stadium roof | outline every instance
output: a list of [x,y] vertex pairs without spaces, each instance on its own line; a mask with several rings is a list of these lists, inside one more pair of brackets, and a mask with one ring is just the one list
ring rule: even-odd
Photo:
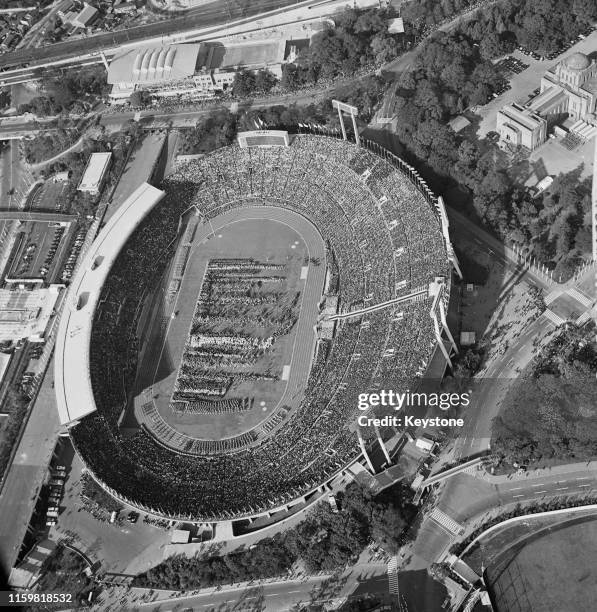
[[60,421],[63,425],[71,423],[97,410],[91,385],[89,362],[89,350],[94,313],[103,285],[118,254],[134,230],[155,205],[164,196],[164,192],[153,187],[147,183],[143,183],[121,206],[109,220],[93,243],[80,265],[71,285],[57,334],[54,369],[57,404]]
[[199,44],[182,44],[178,45],[160,46],[133,49],[125,51],[114,58],[109,66],[107,79],[109,84],[127,83],[149,84],[167,81],[177,81],[191,76],[195,73],[200,46]]

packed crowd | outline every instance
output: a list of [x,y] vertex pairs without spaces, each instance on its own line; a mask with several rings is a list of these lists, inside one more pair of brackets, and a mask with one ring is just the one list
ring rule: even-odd
[[[272,270],[282,272],[285,266],[248,259],[218,260],[209,261],[203,280],[173,390],[171,408],[177,412],[198,412],[192,407],[200,402],[202,413],[208,413],[209,404],[213,404],[213,412],[233,411],[222,401],[225,397],[231,402],[228,406],[239,405],[234,396],[242,382],[278,381],[279,375],[266,371],[266,359],[274,348],[276,338],[289,332],[297,318],[295,292],[275,291],[285,287],[286,276],[282,274],[271,274]],[[186,231],[182,247],[188,249],[186,239]],[[211,396],[213,401],[202,401]]]
[[269,421],[242,435],[250,436],[241,447],[229,449],[223,441],[212,441],[204,456],[192,456],[199,441],[178,432],[156,417],[150,401],[146,407],[147,419],[140,432],[124,438],[118,429],[118,419],[136,364],[136,346],[130,347],[142,302],[173,255],[179,215],[193,203],[206,220],[241,206],[277,206],[297,212],[311,220],[321,233],[334,262],[342,312],[382,302],[427,286],[436,276],[449,276],[448,262],[435,209],[428,199],[389,161],[344,141],[323,137],[297,136],[290,147],[250,148],[226,147],[178,169],[164,184],[167,196],[142,224],[121,253],[103,289],[102,305],[97,311],[92,334],[92,379],[98,410],[71,430],[75,445],[106,488],[150,512],[184,518],[222,519],[251,514],[286,503],[319,485],[360,454],[354,430],[354,417],[358,394],[369,388],[395,387],[397,379],[408,385],[422,372],[433,354],[435,344],[429,297],[340,322],[333,342],[323,344],[324,359],[317,359],[308,389],[298,408],[288,413],[271,435],[272,425]]

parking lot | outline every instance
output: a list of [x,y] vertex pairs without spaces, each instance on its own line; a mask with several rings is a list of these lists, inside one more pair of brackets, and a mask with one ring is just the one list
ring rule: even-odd
[[5,271],[5,277],[16,279],[42,279],[49,283],[54,281],[69,246],[73,224],[32,221],[28,221],[21,226],[10,257],[10,262]]
[[56,181],[48,180],[41,184],[37,185],[31,192],[28,197],[25,206],[25,210],[40,210],[56,212],[66,212],[66,204],[64,196],[68,188],[68,182],[64,181]]
[[163,555],[163,546],[171,541],[171,532],[163,529],[157,528],[145,522],[142,515],[134,522],[128,519],[131,508],[123,510],[112,524],[110,513],[104,515],[92,512],[93,504],[89,505],[81,495],[84,469],[82,462],[74,452],[71,445],[67,442],[63,451],[56,460],[57,464],[64,465],[67,473],[59,499],[58,512],[55,525],[50,527],[50,537],[55,540],[65,537],[86,554],[94,561],[101,560],[103,571],[122,573],[132,573],[143,570],[160,562]]
[[505,79],[511,79],[514,75],[519,74],[525,70],[529,67],[529,63],[526,63],[520,59],[511,55],[510,55],[498,62],[496,66]]

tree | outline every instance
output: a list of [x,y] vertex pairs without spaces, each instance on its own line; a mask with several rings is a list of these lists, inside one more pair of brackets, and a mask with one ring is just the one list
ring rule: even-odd
[[303,84],[299,70],[298,66],[295,64],[286,64],[282,66],[282,70],[281,85],[286,90],[292,91],[298,88]]
[[256,86],[255,74],[251,71],[245,70],[239,70],[235,75],[232,87],[232,92],[235,97],[243,98],[249,96],[255,92]]
[[484,59],[491,59],[500,55],[502,51],[502,46],[500,37],[497,32],[489,32],[486,36],[481,39],[479,52]]
[[597,17],[597,4],[592,0],[573,0],[572,8],[572,12],[579,18],[589,23],[594,22]]
[[268,93],[277,83],[277,78],[270,71],[266,69],[258,70],[255,75],[254,82],[254,86],[257,91]]
[[397,41],[390,35],[386,33],[379,33],[372,37],[370,45],[373,54],[374,54],[376,63],[380,64],[388,62],[396,56],[397,46]]
[[148,105],[151,101],[151,94],[146,90],[140,89],[142,90],[136,90],[131,94],[130,98],[130,102],[133,107],[143,107]]

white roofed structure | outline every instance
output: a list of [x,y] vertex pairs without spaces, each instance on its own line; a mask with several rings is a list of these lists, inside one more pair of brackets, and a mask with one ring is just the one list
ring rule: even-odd
[[89,159],[85,170],[77,189],[81,191],[93,194],[99,193],[109,165],[112,154],[111,152],[99,152],[97,153],[92,153]]
[[111,62],[108,69],[108,83],[114,85],[149,85],[171,81],[178,81],[192,76],[195,72],[200,46],[199,44],[179,44],[181,45],[159,46],[127,50],[115,57]]
[[70,287],[57,334],[54,366],[56,398],[60,422],[64,425],[71,425],[96,410],[90,376],[89,357],[91,334],[94,314],[103,285],[116,258],[128,239],[143,219],[164,196],[164,192],[144,182],[121,206],[108,221],[83,259]]
[[10,341],[16,342],[22,339],[27,339],[31,341],[43,341],[49,323],[54,313],[54,308],[60,294],[61,285],[52,285],[47,288],[37,288],[32,290],[8,289],[0,289],[0,342]]

